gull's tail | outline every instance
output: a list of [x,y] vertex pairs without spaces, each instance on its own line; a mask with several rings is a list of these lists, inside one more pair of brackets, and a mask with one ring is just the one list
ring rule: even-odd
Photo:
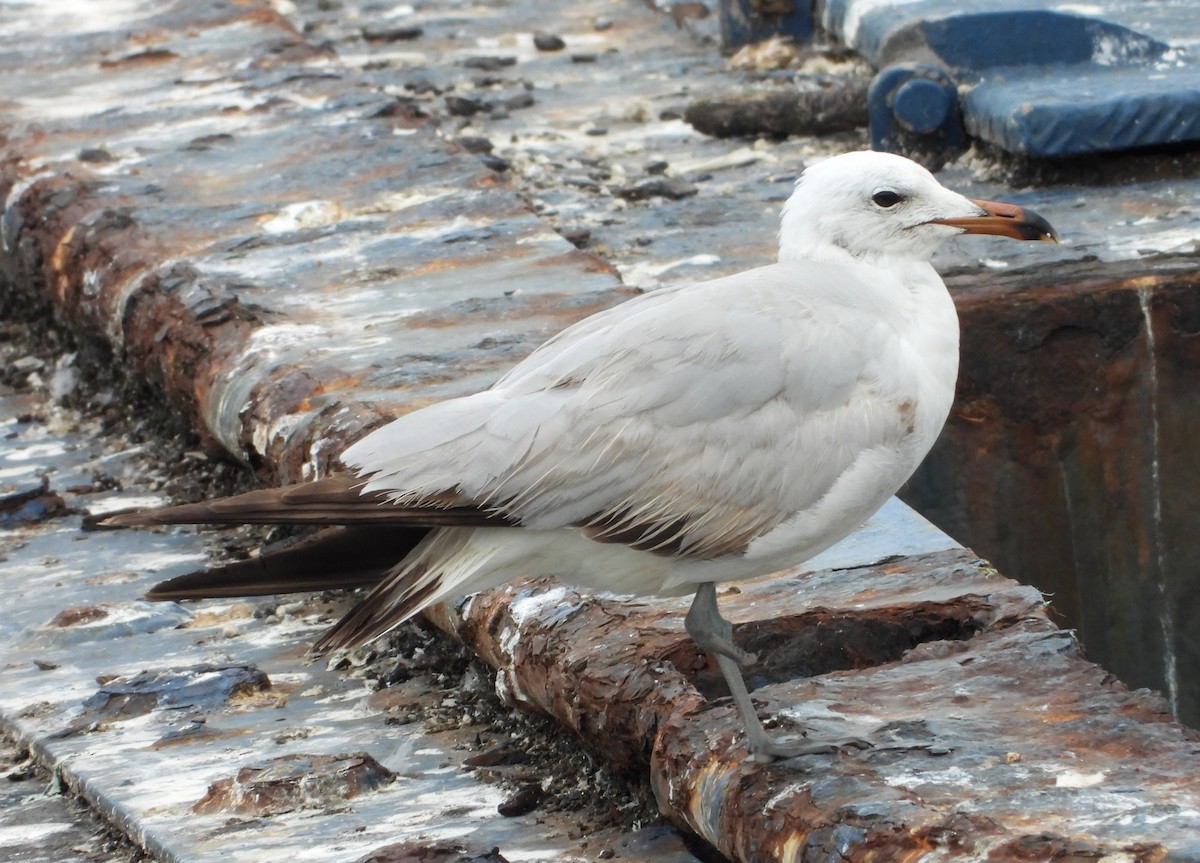
[[447,597],[469,592],[467,586],[491,557],[487,552],[481,555],[471,550],[474,530],[449,528],[430,531],[405,559],[394,567],[362,600],[315,643],[311,651],[317,654],[364,644],[400,625],[422,609]]
[[87,518],[85,528],[108,529],[175,524],[292,524],[324,526],[316,533],[296,543],[249,560],[234,561],[157,583],[145,596],[152,600],[176,600],[268,595],[340,588],[370,587],[374,590],[316,644],[317,652],[364,643],[390,629],[469,578],[476,567],[442,564],[465,546],[472,531],[457,529],[512,524],[506,517],[451,490],[428,495],[413,503],[395,504],[385,492],[362,492],[363,480],[352,474],[335,474],[318,481],[256,491],[212,501]]
[[221,564],[160,582],[144,595],[153,602],[268,595],[375,586],[389,569],[414,549],[428,531],[419,528],[360,526],[327,528],[284,548],[265,552],[258,557]]

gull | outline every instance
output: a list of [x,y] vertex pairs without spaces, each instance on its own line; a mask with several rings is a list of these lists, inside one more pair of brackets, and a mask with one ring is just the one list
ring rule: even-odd
[[570,583],[619,594],[694,595],[684,626],[697,645],[715,657],[741,716],[750,757],[765,760],[814,751],[804,742],[771,739],[757,716],[740,671],[756,657],[734,644],[731,623],[719,613],[715,585],[790,568],[832,545],[867,520],[911,475],[937,438],[952,404],[958,365],[959,329],[955,306],[929,260],[940,243],[961,233],[1055,242],[1056,233],[1042,217],[1012,205],[972,200],[945,188],[923,167],[896,155],[865,151],[835,156],[805,169],[781,213],[778,262],[722,278],[654,291],[589,317],[554,336],[486,390],[410,412],[366,435],[341,454],[343,469],[323,479],[214,501],[109,517],[103,525],[290,523],[336,525],[282,552],[170,579],[146,594],[159,601],[369,585],[368,594],[315,644],[316,653],[360,645],[389,631],[424,608],[525,575],[553,574]]

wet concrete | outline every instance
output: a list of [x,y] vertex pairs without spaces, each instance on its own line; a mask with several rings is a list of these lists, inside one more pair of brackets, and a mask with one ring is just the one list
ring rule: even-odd
[[[161,387],[210,439],[274,479],[318,474],[345,441],[384,416],[483,385],[555,328],[627,295],[613,273],[641,288],[747,268],[772,256],[776,209],[804,160],[862,144],[862,136],[753,142],[704,139],[677,118],[694,90],[729,79],[719,58],[637,4],[593,2],[555,8],[445,6],[437,9],[287,8],[288,19],[264,6],[116,6],[102,18],[51,19],[49,8],[4,31],[21,89],[6,126],[5,288],[26,301],[49,299],[71,325],[113,344],[130,367]],[[914,554],[947,549],[945,537],[884,568],[847,570],[758,598],[739,622],[744,636],[774,647],[833,628],[854,651],[828,650],[809,678],[793,680],[801,655],[785,655],[758,680],[769,708],[832,740],[848,728],[908,746],[894,773],[845,751],[832,762],[855,777],[850,796],[826,795],[825,770],[748,765],[738,754],[732,709],[717,701],[701,657],[688,653],[677,608],[579,600],[602,619],[597,631],[566,646],[541,629],[554,604],[508,590],[437,618],[501,666],[502,689],[520,704],[534,692],[621,764],[650,758],[659,802],[676,822],[741,860],[829,853],[969,856],[981,847],[1003,858],[1074,855],[1154,858],[1169,846],[1186,855],[1196,811],[1194,786],[1169,767],[1195,762],[1191,740],[1147,693],[1128,694],[1077,658],[1068,640],[1043,621],[1034,597],[964,560],[940,562],[955,586],[936,598],[923,581],[910,604],[883,586],[930,571]],[[258,666],[286,697],[171,725],[163,708],[117,723],[95,722],[44,747],[46,758],[69,758],[80,784],[100,802],[128,780],[140,814],[132,830],[161,851],[184,836],[211,854],[253,857],[252,829],[277,854],[312,852],[313,836],[327,837],[330,854],[377,847],[401,834],[403,819],[449,823],[521,843],[485,817],[477,786],[438,784],[446,753],[425,756],[413,737],[380,762],[414,782],[357,797],[350,810],[294,814],[237,829],[185,813],[212,784],[290,744],[324,757],[359,752],[369,736],[349,682],[298,663],[329,607],[302,605],[259,629],[241,604],[202,606],[195,631],[179,630],[129,600],[154,563],[123,547],[125,581],[83,603],[62,588],[72,574],[45,560],[67,540],[62,535],[22,557],[36,611],[10,634],[23,639],[67,608],[118,608],[104,617],[156,632],[110,640],[102,618],[84,621],[81,641],[43,645],[35,659],[79,670],[66,687],[35,662],[12,670],[21,697],[4,707],[29,735],[59,733],[113,674],[137,675],[147,648],[175,669],[233,660]],[[1037,257],[1068,269],[1093,259],[1145,267],[1148,254],[1190,255],[1193,185],[1170,178],[1093,194],[1070,188],[1003,190],[1004,166],[970,155],[946,171],[946,181],[980,197],[1014,199],[1050,214],[1069,242]],[[958,242],[940,258],[962,284],[1031,269],[1027,247]],[[1031,772],[1031,805],[990,771],[996,739],[1016,740]],[[940,746],[923,740],[931,704],[954,704],[958,686],[979,712]],[[188,779],[168,791],[145,779],[176,739],[227,747],[190,750]],[[1076,699],[1069,716],[1086,716],[1052,752],[1023,744],[1042,733],[1051,698]],[[912,778],[948,747],[969,777],[949,791]],[[561,686],[569,680],[606,704],[614,731],[599,736]],[[697,194],[632,200],[620,191],[662,175],[692,184]],[[654,622],[653,661],[631,665],[641,643],[624,618],[645,613]],[[883,527],[884,548],[830,565],[856,568],[895,553],[895,540],[914,528]],[[586,643],[604,644],[610,673],[559,660]],[[471,610],[515,623],[515,638],[491,645]],[[296,737],[249,730],[266,716],[321,732]],[[397,18],[422,30],[412,41],[368,37]],[[533,29],[556,29],[566,50],[538,52]],[[1143,816],[1086,818],[1086,807],[1127,805]],[[862,614],[858,586],[885,599],[888,611]],[[1099,788],[1075,810],[1052,789]],[[828,686],[857,701],[829,705],[819,696]],[[878,685],[886,707],[859,722]],[[81,645],[100,643],[119,652],[81,657]],[[57,39],[70,41],[71,69],[60,63]],[[968,784],[982,796],[955,805]],[[1092,772],[1073,776],[1073,758]]]
[[81,801],[66,793],[46,769],[30,758],[28,752],[0,736],[0,767],[4,781],[0,786],[0,853],[8,863],[133,863],[146,859],[144,853],[105,821],[99,819]]

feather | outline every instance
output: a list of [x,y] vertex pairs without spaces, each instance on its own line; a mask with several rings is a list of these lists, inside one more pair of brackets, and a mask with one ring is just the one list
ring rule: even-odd
[[364,481],[349,473],[338,473],[316,481],[253,491],[230,497],[164,508],[107,515],[94,521],[99,529],[174,524],[300,524],[333,525],[365,524],[428,527],[455,525],[481,526],[512,523],[507,517],[461,495],[451,488],[417,497],[409,495],[404,506],[394,504],[393,495],[363,492]]
[[261,556],[227,563],[180,576],[158,583],[144,597],[153,601],[265,595],[375,586],[396,562],[408,554],[426,534],[426,530],[373,525],[327,528],[282,549],[264,552]]

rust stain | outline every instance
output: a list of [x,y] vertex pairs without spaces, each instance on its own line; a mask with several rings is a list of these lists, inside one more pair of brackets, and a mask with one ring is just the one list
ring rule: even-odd
[[[619,272],[613,263],[594,255],[575,248],[560,255],[548,257],[538,263],[538,267],[579,266],[584,272],[599,273],[619,277]],[[632,293],[637,289],[630,289]]]
[[[1166,764],[1185,742],[1178,736],[1138,748],[1130,740],[1131,718],[1117,718],[1145,700],[1112,686],[1043,615],[1037,595],[999,577],[966,550],[922,556],[805,588],[811,577],[745,582],[722,598],[736,622],[735,640],[762,655],[796,640],[795,656],[807,662],[813,651],[801,637],[801,622],[850,658],[848,664],[819,666],[808,680],[782,669],[774,686],[755,691],[769,717],[786,705],[818,704],[815,715],[844,715],[847,722],[885,723],[914,745],[857,753],[851,749],[804,766],[749,763],[741,746],[740,722],[729,704],[711,701],[723,694],[700,684],[708,664],[681,631],[686,603],[642,602],[618,606],[542,579],[525,580],[475,597],[457,613],[445,606],[430,611],[429,619],[462,639],[499,672],[506,688],[527,708],[551,714],[626,769],[647,757],[659,805],[673,822],[701,836],[734,861],[791,860],[826,849],[847,860],[918,860],[929,853],[1008,862],[1020,849],[1031,848],[1058,812],[1023,812],[1020,818],[994,815],[997,795],[1025,795],[1026,781],[1013,772],[1010,787],[990,778],[979,791],[989,798],[970,816],[924,804],[916,791],[896,799],[886,776],[941,769],[937,759],[1013,764],[1037,771],[1069,754],[1070,770],[1093,770],[1097,759],[1123,756],[1112,741],[1125,740],[1126,752],[1139,752],[1137,771],[1151,762]],[[876,621],[889,621],[919,643],[891,652],[879,649]],[[913,602],[922,590],[955,584],[957,598]],[[921,707],[931,702],[947,705],[950,715],[964,714],[962,728]],[[765,645],[754,640],[767,632],[779,637]],[[987,723],[987,736],[974,729],[971,721]],[[509,610],[517,599],[522,610],[517,621]],[[554,590],[552,602],[536,605],[545,592]],[[1158,724],[1162,717],[1151,708],[1145,715]],[[1043,651],[1048,638],[1062,647]]]
[[[1187,440],[1200,418],[1194,382],[1200,350],[1194,337],[1200,306],[1195,289],[1200,273],[1195,259],[1177,256],[1118,261],[1081,261],[953,280],[962,325],[964,351],[956,403],[937,447],[910,485],[905,499],[998,564],[1002,570],[1051,594],[1056,618],[1078,631],[1091,656],[1134,686],[1165,687],[1167,649],[1186,657],[1183,634],[1193,613],[1181,598],[1196,567],[1196,554],[1164,538],[1187,530],[1200,477]],[[1200,685],[1180,665],[1176,700],[1182,715],[1193,721],[1200,710]],[[1175,620],[1175,645],[1164,643],[1162,620]]]
[[100,606],[91,606],[89,607],[74,607],[64,610],[58,614],[50,621],[49,626],[64,628],[86,624],[106,618],[110,615],[110,610]]
[[461,268],[472,266],[472,262],[456,256],[439,258],[404,270],[403,275],[409,278],[450,271]]
[[[1106,684],[1043,617],[1040,602],[961,552],[810,578],[784,578],[723,592],[722,603],[738,623],[736,638],[772,648],[755,685],[759,704],[786,731],[784,711],[814,736],[823,717],[839,730],[881,734],[873,716],[896,734],[865,755],[846,751],[800,765],[746,762],[739,724],[705,658],[683,633],[684,602],[618,603],[567,589],[531,613],[538,596],[559,588],[551,580],[528,581],[475,597],[462,612],[443,606],[428,615],[495,666],[517,702],[556,717],[621,769],[650,770],[657,799],[672,820],[708,839],[736,860],[789,859],[796,854],[846,860],[916,859],[929,852],[975,859],[998,847],[997,861],[1090,853],[1095,849],[1021,835],[1025,824],[1065,817],[1043,808],[1015,817],[954,814],[901,785],[951,762],[965,769],[1019,751],[1021,768],[1046,769],[1067,749],[1087,769],[1117,751],[1154,753],[1116,780],[1134,786],[1152,771],[1179,770],[1194,749],[1151,699]],[[412,149],[460,160],[451,167],[469,193],[415,227],[434,227],[461,213],[491,235],[467,254],[441,255],[387,275],[402,289],[424,290],[420,278],[497,260],[528,268],[530,280],[614,275],[611,265],[578,251],[535,257],[542,245],[515,246],[541,229],[505,187],[508,181],[461,154],[447,154],[422,126],[404,147],[386,135],[364,136],[354,114],[306,113],[299,106],[337,92],[336,79],[300,65],[321,53],[262,3],[239,0],[235,15],[214,6],[193,33],[243,20],[270,30],[260,41],[234,45],[227,56],[187,57],[188,65],[213,71],[247,70],[244,90],[258,101],[251,115],[236,106],[196,109],[172,149],[100,180],[64,172],[33,182],[13,213],[20,241],[3,265],[40,297],[53,297],[74,327],[89,332],[124,332],[123,357],[188,416],[209,418],[219,378],[254,374],[249,398],[227,406],[243,445],[301,412],[321,412],[288,442],[272,440],[260,469],[268,477],[297,476],[318,457],[328,460],[348,440],[383,421],[383,409],[351,403],[384,367],[398,375],[385,411],[399,414],[435,400],[428,388],[501,367],[558,327],[637,293],[600,282],[587,294],[533,290],[508,297],[446,302],[396,324],[394,352],[369,356],[358,369],[282,351],[250,369],[240,366],[255,335],[274,322],[296,323],[288,290],[322,291],[345,274],[319,279],[311,271],[336,268],[306,263],[300,242],[290,265],[287,238],[248,233],[253,212],[232,223],[211,211],[237,208],[249,199],[273,207],[326,196],[335,180],[352,213],[379,200],[379,189],[408,190],[420,171]],[[1138,267],[1091,264],[959,279],[955,290],[981,364],[1010,341],[1016,348],[1014,391],[995,391],[968,361],[962,419],[971,425],[971,453],[1018,463],[1011,456],[1040,437],[1077,444],[1039,429],[1052,415],[1021,400],[1020,389],[1041,379],[1062,380],[1110,362],[1104,386],[1131,387],[1138,378],[1125,354],[1146,348],[1140,330],[1104,327],[1112,310],[1078,295],[1106,291],[1129,312],[1130,292],[1173,290],[1195,276],[1157,270],[1151,277]],[[34,152],[49,141],[96,142],[140,131],[99,114],[75,125],[26,129],[11,147]],[[235,786],[286,807],[307,806],[256,773],[238,774],[218,793],[236,807]],[[479,323],[496,329],[438,349],[434,373],[402,377],[434,340]],[[177,58],[164,49],[96,60],[131,78]],[[6,192],[31,177],[31,166],[11,158],[1,166],[0,187]],[[257,274],[244,286],[215,285],[210,272],[244,268]],[[255,134],[226,134],[225,113],[245,115]],[[268,706],[285,692],[236,694],[242,706]],[[965,480],[988,494],[995,480],[967,467]],[[276,764],[278,777],[312,772],[313,764]],[[1088,472],[1112,486],[1123,474],[1088,464]],[[1200,318],[1180,306],[1180,325],[1200,332]],[[1099,416],[1114,417],[1113,406],[1081,401]],[[117,307],[125,287],[144,278],[125,306]],[[1172,794],[1192,793],[1193,776],[1171,787]],[[1009,302],[1012,317],[994,315],[996,298]],[[172,257],[197,263],[153,272]],[[971,805],[995,813],[995,800],[970,798]],[[297,68],[256,80],[255,69]],[[1047,458],[1020,463],[1046,474]],[[929,750],[929,740],[948,743],[941,754]],[[998,781],[989,794],[1012,792]]]
[[263,817],[296,810],[321,809],[381,788],[393,782],[396,776],[366,753],[333,755],[287,755],[272,759],[259,766],[244,766],[233,776],[213,782],[204,797],[193,805],[192,811],[198,814],[226,813],[252,817]]

